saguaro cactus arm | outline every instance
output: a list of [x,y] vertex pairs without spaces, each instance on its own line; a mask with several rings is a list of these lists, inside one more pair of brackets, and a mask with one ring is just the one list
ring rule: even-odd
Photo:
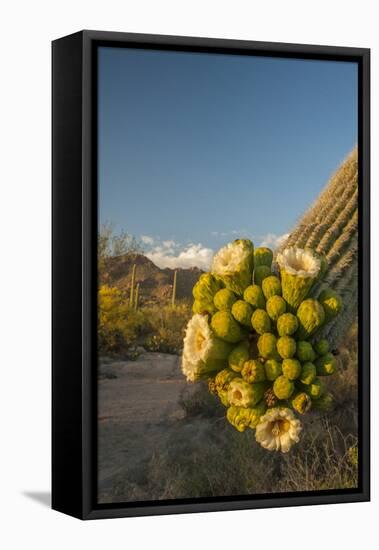
[[314,287],[313,294],[317,295],[325,285],[329,285],[342,296],[345,309],[337,319],[325,327],[322,332],[334,345],[338,345],[357,313],[357,268],[358,246],[358,159],[357,148],[355,148],[331,178],[315,202],[300,220],[280,249],[290,246],[296,246],[300,248],[312,247],[319,253],[325,255],[328,262],[328,268],[323,278],[323,282]]

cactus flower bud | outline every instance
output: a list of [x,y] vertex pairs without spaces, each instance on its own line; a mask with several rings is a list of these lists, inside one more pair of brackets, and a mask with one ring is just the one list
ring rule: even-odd
[[231,405],[239,406],[244,407],[251,407],[257,404],[262,398],[264,394],[265,390],[265,383],[258,383],[250,384],[241,378],[237,377],[230,382],[228,389],[228,400]]
[[244,364],[249,358],[249,346],[248,342],[243,341],[233,349],[228,358],[229,367],[236,372],[240,372],[242,369]]
[[279,265],[280,269],[282,288],[282,293],[283,297],[290,307],[290,311],[295,311],[307,295],[319,275],[321,264],[320,260],[317,254],[310,249],[305,250],[295,247],[291,247],[278,254],[276,260]]
[[192,308],[193,313],[198,314],[208,314],[212,315],[217,311],[216,307],[212,303],[201,300],[194,300],[194,302]]
[[267,332],[271,332],[271,321],[266,311],[262,309],[256,309],[253,313],[251,319],[251,323],[256,332],[261,335]]
[[282,375],[282,363],[274,359],[268,359],[265,363],[265,372],[267,380],[273,381],[281,375]]
[[265,309],[265,299],[261,287],[257,285],[249,285],[245,290],[243,296],[244,300],[254,307],[254,309]]
[[290,380],[295,380],[300,377],[302,370],[301,362],[296,359],[290,358],[287,359],[284,359],[282,363],[282,370],[284,375]]
[[272,296],[279,295],[281,296],[282,292],[282,290],[280,280],[277,276],[273,275],[270,275],[263,280],[262,285],[262,290],[265,297],[267,299],[271,298]]
[[296,355],[298,359],[302,362],[306,362],[308,361],[312,362],[316,358],[316,354],[312,346],[309,342],[301,340],[297,342],[297,346]]
[[311,336],[323,325],[325,318],[324,309],[318,301],[314,299],[307,299],[301,303],[297,311],[297,316],[299,324],[298,330],[296,334],[299,340],[306,340]]
[[243,300],[238,300],[233,304],[232,309],[232,314],[235,319],[240,323],[245,326],[251,327],[251,318],[253,313],[253,309],[250,304]]
[[302,371],[300,377],[300,382],[303,384],[308,385],[312,383],[315,379],[317,374],[316,367],[312,362],[305,362],[302,367]]
[[264,401],[262,401],[254,407],[248,408],[233,406],[229,407],[227,411],[227,419],[238,431],[242,432],[249,428],[255,428],[259,422],[261,417],[265,412],[267,408]]
[[312,401],[310,397],[307,393],[303,392],[299,392],[297,393],[291,397],[291,404],[292,408],[301,414],[303,414],[307,413],[310,409],[312,405]]
[[270,276],[271,274],[271,268],[265,265],[258,265],[254,270],[254,283],[257,285],[261,286],[264,279]]
[[284,359],[288,359],[294,356],[296,352],[296,341],[292,338],[289,336],[281,336],[277,341],[277,350],[280,356]]
[[218,281],[209,273],[205,273],[200,276],[200,278],[194,286],[192,291],[195,302],[193,308],[194,313],[199,313],[197,314],[206,313],[213,314],[215,311],[215,307],[213,302],[214,296],[218,290],[222,289],[222,284]]
[[265,374],[265,370],[264,365],[261,361],[256,359],[252,359],[245,362],[245,363],[242,369],[241,374],[244,380],[249,383],[263,382],[266,379]]
[[243,334],[240,326],[235,320],[230,312],[226,311],[219,311],[212,316],[211,323],[211,327],[217,337],[227,342],[232,343],[236,343],[242,340]]
[[288,379],[284,374],[275,379],[273,386],[273,390],[277,398],[281,400],[285,400],[290,398],[294,391],[294,383]]
[[311,398],[316,400],[321,397],[324,392],[324,387],[320,379],[317,378],[310,384],[302,386],[302,388]]
[[277,328],[279,336],[290,336],[294,334],[298,328],[298,321],[296,316],[291,313],[284,313],[280,315],[277,321]]
[[274,334],[270,333],[264,333],[259,337],[257,345],[260,356],[266,359],[278,359],[279,357],[276,346],[277,342],[277,339]]
[[225,286],[241,297],[246,287],[250,284],[254,265],[254,247],[252,242],[248,240],[243,240],[239,239],[225,246],[214,256],[211,268],[212,274],[217,278],[222,281]]
[[321,339],[313,345],[315,352],[319,355],[324,355],[328,353],[329,349],[329,344],[327,339]]
[[271,451],[280,451],[284,453],[288,452],[293,444],[298,442],[301,429],[301,424],[290,409],[283,407],[277,407],[268,410],[261,418],[256,428],[256,441],[264,448]]
[[322,376],[331,375],[335,373],[337,364],[336,365],[336,360],[332,353],[328,353],[318,358],[315,362],[316,367],[318,376]]
[[322,291],[319,296],[318,300],[322,306],[325,312],[325,322],[328,322],[338,315],[341,310],[343,305],[341,297],[335,292],[331,288],[327,288]]
[[313,409],[319,412],[327,412],[331,410],[334,406],[335,404],[335,400],[332,394],[330,393],[326,393],[322,395],[317,399],[312,402],[312,409]]
[[237,300],[236,295],[230,290],[225,288],[218,291],[214,296],[214,304],[218,311],[222,311],[227,310],[231,310],[233,305]]
[[281,296],[275,295],[268,299],[266,303],[266,309],[269,316],[273,321],[277,321],[281,315],[285,313],[286,309],[286,305],[285,301]]
[[268,266],[270,269],[272,264],[273,256],[273,251],[266,247],[259,247],[255,249],[254,256],[254,263],[255,267],[263,265]]
[[224,406],[229,406],[228,395],[228,388],[230,383],[237,375],[236,373],[227,368],[217,373],[217,374],[214,380],[214,384],[216,392]]

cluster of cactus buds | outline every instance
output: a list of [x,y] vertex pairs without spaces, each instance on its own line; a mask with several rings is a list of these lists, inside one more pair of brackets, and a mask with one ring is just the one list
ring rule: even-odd
[[207,378],[210,392],[217,396],[226,410],[226,420],[240,432],[250,429],[256,430],[256,441],[266,449],[287,452],[299,439],[301,425],[298,418],[312,410],[326,412],[333,404],[333,396],[325,391],[322,378],[333,374],[336,369],[336,361],[327,340],[318,336],[327,323],[333,321],[343,308],[342,300],[333,289],[324,287],[316,298],[311,292],[325,270],[325,259],[311,249],[289,248],[278,254],[273,267],[273,252],[267,247],[255,248],[250,240],[236,240],[220,250],[214,257],[210,273],[202,275],[193,290],[194,302],[193,307],[194,315],[188,324],[184,341],[182,369],[189,382]]

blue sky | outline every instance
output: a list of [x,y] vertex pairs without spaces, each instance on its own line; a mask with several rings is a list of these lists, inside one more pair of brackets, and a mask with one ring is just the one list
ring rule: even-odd
[[99,223],[112,222],[116,230],[123,229],[143,240],[147,254],[161,267],[191,266],[207,267],[212,253],[225,243],[240,236],[249,236],[256,243],[274,245],[278,237],[287,233],[318,194],[332,173],[357,142],[357,65],[353,63],[142,50],[102,47],[99,51],[99,165]]

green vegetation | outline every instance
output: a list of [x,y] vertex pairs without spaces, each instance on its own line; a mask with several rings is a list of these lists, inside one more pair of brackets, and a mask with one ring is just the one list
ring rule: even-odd
[[133,305],[130,305],[130,300],[127,293],[113,287],[102,285],[99,290],[98,297],[98,341],[100,355],[115,355],[127,353],[129,349],[140,345],[148,350],[179,354],[183,344],[184,329],[191,315],[191,305],[189,301],[176,301],[175,307],[170,303],[163,305],[151,305],[138,307],[138,284],[135,293]]

